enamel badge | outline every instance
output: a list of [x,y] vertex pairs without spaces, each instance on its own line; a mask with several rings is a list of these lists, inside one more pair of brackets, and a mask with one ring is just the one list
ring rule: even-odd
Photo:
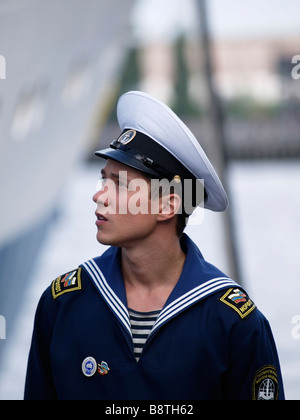
[[88,357],[83,361],[82,366],[82,370],[83,374],[87,377],[91,377],[96,373],[97,369],[97,364],[96,360],[92,357]]
[[101,364],[98,364],[98,373],[101,375],[107,375],[110,369],[108,366],[108,364],[104,361],[102,361]]

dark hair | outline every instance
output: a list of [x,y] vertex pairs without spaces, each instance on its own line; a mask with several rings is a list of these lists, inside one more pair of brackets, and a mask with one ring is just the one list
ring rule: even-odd
[[180,238],[182,235],[184,231],[184,230],[187,225],[189,219],[189,215],[186,215],[185,213],[181,213],[177,215],[177,219],[176,230],[177,236]]

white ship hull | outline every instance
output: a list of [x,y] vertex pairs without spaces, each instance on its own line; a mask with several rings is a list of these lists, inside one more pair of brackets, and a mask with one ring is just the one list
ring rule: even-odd
[[[0,5],[0,213],[0,315],[7,320],[6,330],[8,338],[11,325],[26,285],[34,257],[37,253],[46,231],[46,225],[58,205],[57,201],[58,193],[71,169],[82,156],[91,150],[89,131],[96,116],[105,113],[109,96],[117,85],[119,72],[128,47],[128,19],[134,0],[1,0]],[[5,341],[0,339],[0,354]]]

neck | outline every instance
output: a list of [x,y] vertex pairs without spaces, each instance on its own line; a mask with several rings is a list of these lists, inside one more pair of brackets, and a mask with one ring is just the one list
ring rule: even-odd
[[127,296],[128,306],[134,309],[142,311],[148,311],[162,308],[165,302],[178,281],[182,271],[185,259],[185,255],[181,248],[179,238],[172,235],[162,235],[159,241],[149,241],[141,245],[130,248],[122,248],[122,268]]

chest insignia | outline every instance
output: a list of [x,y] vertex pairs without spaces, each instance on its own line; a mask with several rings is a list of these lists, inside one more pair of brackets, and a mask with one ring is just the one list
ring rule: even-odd
[[63,294],[77,290],[81,290],[82,289],[81,278],[81,268],[78,268],[80,269],[75,270],[57,278],[57,279],[52,282],[52,286],[51,287],[53,299],[55,299]]
[[241,318],[244,318],[252,312],[256,307],[252,300],[248,297],[248,295],[241,290],[237,288],[233,289],[234,288],[231,288],[219,299],[228,306],[230,307],[238,313]]
[[108,366],[108,364],[104,361],[102,361],[101,364],[98,364],[98,369],[97,369],[99,374],[102,375],[107,375],[109,373],[110,369]]

